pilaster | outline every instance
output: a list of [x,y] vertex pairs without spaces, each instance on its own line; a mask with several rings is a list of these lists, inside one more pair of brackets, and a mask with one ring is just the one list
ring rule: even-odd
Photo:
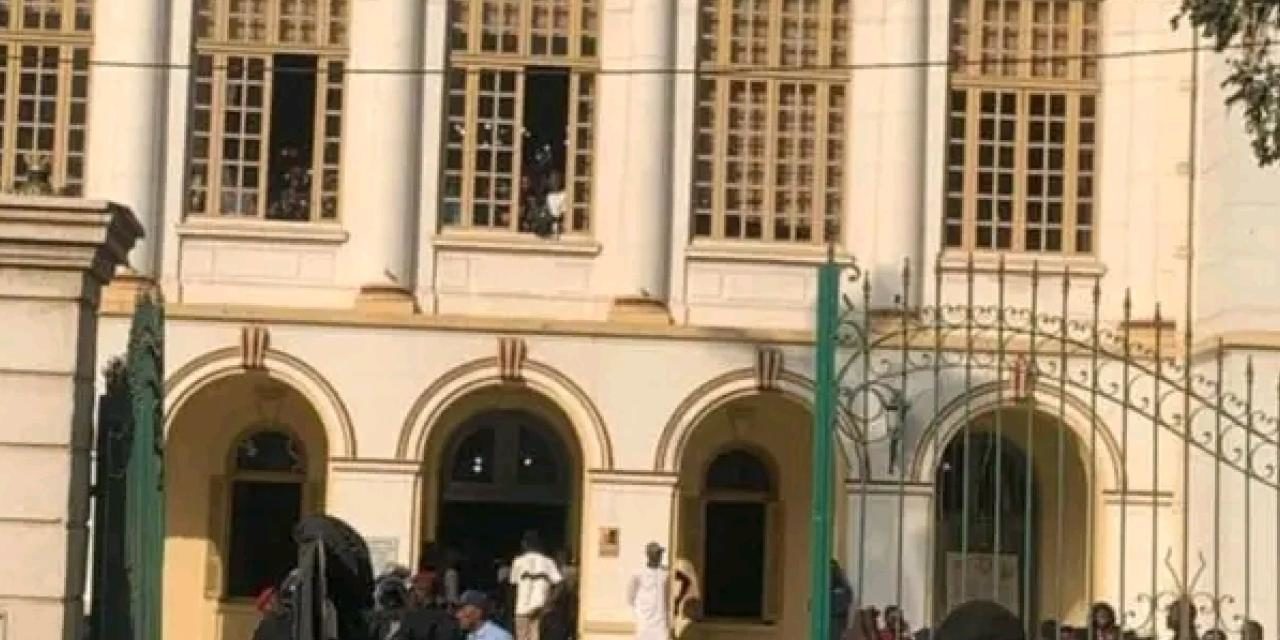
[[423,84],[418,71],[423,54],[422,0],[360,0],[352,3],[349,68],[376,70],[380,73],[356,73],[347,75],[347,94],[343,132],[341,207],[343,219],[355,221],[347,226],[351,238],[344,251],[346,270],[358,292],[355,306],[379,312],[412,313],[416,308],[413,293],[412,248],[416,243]]
[[10,340],[0,341],[0,403],[9,408],[0,435],[0,482],[5,498],[0,504],[0,575],[6,576],[0,589],[0,608],[10,637],[37,640],[79,640],[85,607],[83,600],[88,549],[88,522],[98,307],[101,289],[141,236],[143,228],[126,208],[104,202],[61,198],[0,196],[0,314]]
[[645,564],[645,545],[655,541],[670,551],[672,544],[677,475],[649,472],[593,471],[588,474],[588,510],[583,518],[582,583],[580,590],[580,610],[584,612],[582,626],[587,638],[629,638],[632,633],[632,614],[625,601],[627,583],[633,573]]

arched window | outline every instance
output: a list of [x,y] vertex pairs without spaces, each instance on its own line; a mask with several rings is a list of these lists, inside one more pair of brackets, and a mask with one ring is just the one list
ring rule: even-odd
[[719,454],[709,465],[704,481],[704,558],[705,590],[704,615],[711,618],[746,620],[765,620],[776,614],[769,595],[778,585],[772,584],[777,546],[780,542],[773,533],[778,518],[773,500],[774,481],[767,464],[753,453],[739,448]]
[[950,93],[947,124],[946,179],[943,227],[944,247],[963,250],[1014,251],[1087,254],[1094,250],[1096,145],[1099,84],[1099,0],[952,0]]
[[462,426],[453,446],[448,450],[449,462],[445,468],[445,499],[503,503],[536,503],[559,504],[567,499],[567,459],[562,445],[551,429],[540,420],[524,412],[494,411],[477,416]]
[[838,238],[843,209],[845,130],[849,73],[850,0],[701,0],[699,42],[697,91],[692,228],[694,238],[797,244],[820,244]]
[[228,598],[254,597],[264,588],[276,585],[296,563],[296,548],[292,536],[294,527],[303,514],[306,482],[306,459],[300,443],[290,433],[274,430],[259,430],[246,435],[236,444],[232,457],[225,588],[222,595]]

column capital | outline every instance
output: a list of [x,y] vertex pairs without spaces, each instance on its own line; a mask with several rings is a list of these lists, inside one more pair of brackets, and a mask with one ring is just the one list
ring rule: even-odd
[[100,284],[110,280],[117,266],[126,263],[128,253],[145,231],[128,208],[105,201],[54,197],[0,196],[0,267],[21,269],[88,272]]

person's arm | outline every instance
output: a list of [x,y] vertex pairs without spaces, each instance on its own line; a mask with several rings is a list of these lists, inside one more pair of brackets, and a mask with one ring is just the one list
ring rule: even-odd
[[639,585],[638,584],[638,576],[632,576],[628,582],[626,598],[627,605],[632,608],[634,607]]

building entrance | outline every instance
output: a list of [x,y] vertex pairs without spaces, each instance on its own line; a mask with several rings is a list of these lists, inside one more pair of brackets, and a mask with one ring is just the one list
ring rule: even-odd
[[440,509],[437,542],[457,555],[462,587],[495,591],[499,565],[508,562],[520,552],[520,540],[526,531],[537,532],[548,554],[569,550],[572,538],[571,527],[574,466],[558,433],[541,418],[522,410],[485,411],[464,422],[446,449],[442,468]]

